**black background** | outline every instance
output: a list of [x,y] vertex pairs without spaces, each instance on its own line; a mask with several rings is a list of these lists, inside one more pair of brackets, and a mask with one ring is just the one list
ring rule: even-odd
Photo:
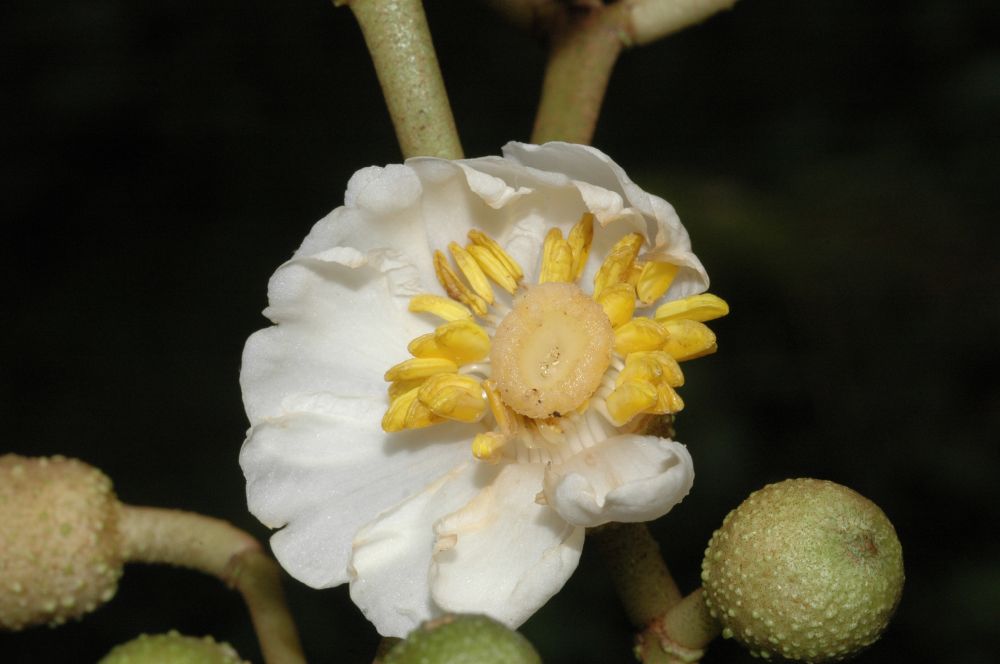
[[[786,477],[813,476],[845,483],[877,502],[893,520],[903,544],[908,578],[901,607],[884,637],[859,662],[995,662],[1000,584],[998,472],[1000,281],[996,252],[1000,131],[1000,18],[989,1],[746,0],[703,25],[621,57],[594,142],[619,162],[639,184],[675,203],[713,280],[712,290],[730,301],[733,314],[715,324],[721,352],[689,365],[678,438],[692,448],[698,475],[693,493],[654,529],[684,590],[696,588],[703,547],[725,513],[757,487]],[[3,256],[1,451],[77,456],[105,470],[125,503],[190,509],[227,519],[263,538],[266,533],[246,511],[237,455],[246,426],[237,381],[242,341],[264,321],[265,282],[318,218],[337,205],[353,170],[400,160],[376,80],[351,13],[323,2],[54,0],[6,4],[0,21]],[[0,660],[7,662],[88,662],[141,632],[211,633],[256,662],[260,654],[240,600],[217,581],[188,571],[129,566],[114,601],[78,624],[0,636]],[[527,140],[544,66],[544,48],[476,3],[429,0],[427,10],[467,155],[495,154],[507,139]],[[594,551],[588,550],[569,586],[522,628],[549,662],[630,662],[630,633]],[[289,580],[290,599],[311,662],[368,662],[378,639],[341,588],[317,592]],[[753,661],[737,645],[713,643],[705,663]]]

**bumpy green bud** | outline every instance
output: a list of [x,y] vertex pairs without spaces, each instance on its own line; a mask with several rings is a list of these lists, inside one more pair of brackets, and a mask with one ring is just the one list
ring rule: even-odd
[[121,539],[118,530],[120,504],[113,493],[111,481],[101,471],[80,461],[61,457],[29,458],[9,454],[0,456],[0,629],[15,630],[38,624],[57,625],[91,611],[114,596],[122,570]]
[[117,646],[97,663],[99,664],[247,664],[229,644],[217,642],[209,636],[200,638],[184,636],[174,630],[166,634],[152,635],[144,634],[131,641]]
[[901,545],[889,520],[875,504],[848,488],[832,482],[812,479],[794,479],[767,486],[751,495],[725,518],[722,527],[713,534],[702,564],[702,579],[709,612],[723,625],[723,636],[740,640],[754,655],[766,658],[775,656],[808,662],[823,662],[844,659],[874,642],[884,630],[899,601],[904,579]]
[[460,616],[448,616],[427,622],[409,634],[407,639],[396,645],[385,657],[384,664],[540,664],[540,657],[529,642],[520,634],[485,616],[464,615]]

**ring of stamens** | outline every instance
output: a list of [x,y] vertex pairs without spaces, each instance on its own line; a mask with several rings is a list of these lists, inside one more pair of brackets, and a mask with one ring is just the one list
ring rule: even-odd
[[[636,232],[623,236],[609,251],[594,278],[592,297],[576,284],[584,271],[593,236],[593,215],[586,212],[564,240],[559,228],[550,229],[544,240],[538,285],[524,285],[522,267],[494,240],[479,230],[470,230],[466,247],[452,241],[447,248],[457,271],[440,250],[434,254],[434,270],[447,296],[421,294],[411,299],[410,311],[435,316],[445,321],[432,332],[413,339],[407,347],[413,357],[390,368],[386,373],[390,403],[381,423],[386,432],[425,427],[451,420],[479,426],[471,447],[475,458],[495,462],[505,458],[532,461],[561,459],[614,434],[642,430],[651,417],[679,412],[684,404],[676,390],[685,380],[678,363],[715,352],[716,337],[703,323],[728,314],[728,304],[708,292],[661,304],[651,316],[635,316],[636,310],[651,306],[666,293],[681,268],[671,263],[638,258],[646,238]],[[512,308],[495,299],[493,283],[514,296]]]

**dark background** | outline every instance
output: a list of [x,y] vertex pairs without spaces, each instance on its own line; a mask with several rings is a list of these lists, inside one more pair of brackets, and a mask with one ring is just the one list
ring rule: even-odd
[[[998,461],[1000,292],[997,246],[1000,128],[1000,19],[992,1],[742,0],[733,11],[667,40],[624,54],[614,74],[595,143],[621,163],[638,183],[674,202],[732,315],[716,324],[721,352],[689,365],[678,438],[692,447],[698,476],[692,496],[653,528],[683,589],[695,588],[703,547],[725,513],[756,488],[787,477],[813,476],[845,483],[877,502],[893,520],[903,544],[908,578],[901,606],[885,637],[858,660],[862,662],[996,662],[1000,573]],[[267,533],[246,512],[237,455],[246,426],[236,377],[245,336],[263,326],[266,278],[289,256],[314,221],[339,204],[352,171],[400,159],[361,36],[349,12],[324,2],[53,0],[5,5],[0,22],[3,256],[0,264],[6,295],[0,335],[2,451],[77,456],[107,471],[125,503],[185,508],[225,518],[263,538]],[[241,600],[217,581],[188,571],[129,566],[114,601],[78,624],[0,636],[3,662],[89,662],[141,632],[209,633],[233,643],[247,659],[260,658]],[[495,154],[507,139],[528,139],[544,62],[544,48],[475,3],[428,0],[427,9],[467,155]],[[523,630],[549,662],[630,662],[630,632],[593,550],[586,550],[578,574]],[[368,662],[378,639],[341,588],[318,592],[289,581],[290,600],[311,662]],[[715,642],[705,663],[753,661],[731,642]]]

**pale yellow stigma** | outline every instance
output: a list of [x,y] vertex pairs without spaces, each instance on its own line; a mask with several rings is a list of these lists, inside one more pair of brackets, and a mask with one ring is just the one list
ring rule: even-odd
[[532,418],[556,417],[576,409],[594,393],[610,363],[614,339],[613,329],[603,309],[574,284],[552,282],[531,287],[516,299],[512,310],[499,325],[494,336],[491,352],[492,377],[504,402],[519,414]]

